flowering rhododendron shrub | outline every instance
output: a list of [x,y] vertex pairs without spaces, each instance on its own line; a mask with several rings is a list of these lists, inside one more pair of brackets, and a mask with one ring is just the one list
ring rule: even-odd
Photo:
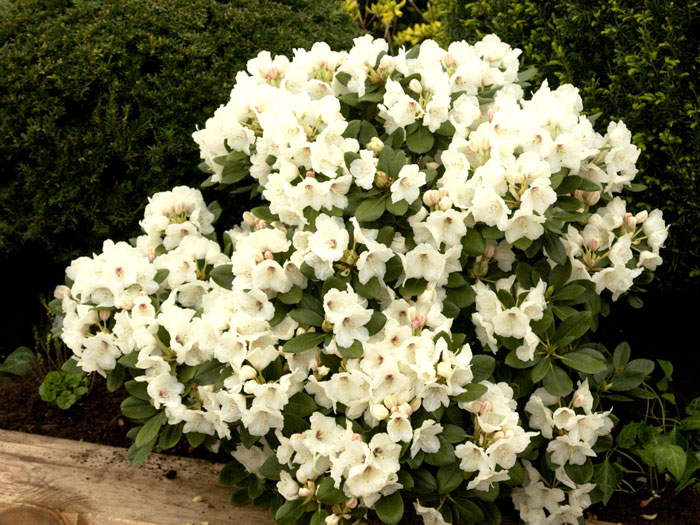
[[595,340],[596,318],[621,296],[650,280],[667,233],[660,210],[631,212],[619,192],[635,189],[637,150],[623,122],[611,122],[602,135],[585,115],[576,87],[542,85],[526,98],[528,72],[519,72],[519,52],[492,35],[472,46],[460,41],[443,50],[430,40],[390,57],[386,42],[362,36],[348,52],[333,52],[322,42],[289,58],[262,52],[237,77],[229,100],[194,135],[209,177],[203,186],[228,192],[253,191],[264,201],[233,228],[213,230],[220,206],[206,205],[199,190],[181,187],[151,197],[141,224],[145,233],[131,243],[106,241],[101,253],[75,260],[67,271],[68,283],[56,290],[64,312],[63,335],[81,369],[105,375],[114,390],[125,381],[124,415],[144,423],[132,430],[131,460],[141,463],[151,451],[170,448],[185,434],[191,445],[223,450],[234,458],[222,471],[222,482],[238,485],[232,503],[267,503],[277,523],[357,523],[378,517],[384,523],[399,523],[408,504],[427,523],[499,522],[498,505],[512,504],[527,524],[579,523],[587,505],[611,497],[616,472],[605,456],[614,422],[609,399],[636,388],[650,371],[648,361],[621,359]]

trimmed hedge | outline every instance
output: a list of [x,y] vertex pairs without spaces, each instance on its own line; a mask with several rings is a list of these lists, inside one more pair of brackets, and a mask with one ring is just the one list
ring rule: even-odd
[[0,242],[3,273],[11,271],[23,294],[35,302],[38,291],[47,289],[60,280],[65,266],[72,258],[98,250],[106,237],[125,239],[137,232],[147,195],[181,184],[200,185],[204,175],[196,169],[201,159],[191,135],[198,123],[201,127],[222,101],[227,99],[236,73],[261,50],[291,55],[294,48],[307,48],[320,39],[337,49],[350,47],[361,31],[334,0],[261,0],[239,1],[192,0],[66,1],[12,0],[0,2],[0,119]]
[[617,0],[594,2],[583,0],[483,0],[466,2],[461,0],[438,0],[442,20],[442,44],[456,40],[474,41],[489,33],[495,33],[511,45],[523,49],[523,62],[540,70],[532,82],[535,88],[547,77],[551,84],[571,83],[579,88],[585,109],[589,114],[602,113],[601,122],[622,119],[634,134],[634,143],[643,150],[638,162],[639,174],[636,181],[648,185],[648,190],[633,196],[636,205],[662,208],[667,223],[671,224],[669,240],[663,254],[665,262],[656,274],[664,288],[699,287],[700,281],[700,130],[698,126],[700,118],[700,43],[697,29],[700,25],[700,3],[696,1],[685,2]]
[[334,48],[348,47],[359,31],[350,19],[336,7],[334,0],[217,2],[213,0],[142,0],[91,2],[44,2],[27,0],[8,3],[0,20],[0,40],[6,42],[0,51],[0,119],[3,131],[0,135],[1,174],[0,205],[1,212],[0,237],[10,251],[25,241],[46,244],[59,265],[100,245],[104,238],[133,232],[148,194],[183,183],[200,184],[202,175],[195,169],[201,160],[190,134],[227,98],[236,73],[262,49],[289,55],[296,47],[310,47],[316,40],[325,40]]

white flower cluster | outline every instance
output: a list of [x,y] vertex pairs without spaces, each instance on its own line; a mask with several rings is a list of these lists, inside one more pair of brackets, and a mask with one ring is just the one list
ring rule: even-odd
[[[495,284],[495,291],[487,284],[479,282],[474,286],[476,294],[476,312],[472,314],[472,320],[478,337],[483,346],[489,348],[495,353],[498,349],[498,343],[495,336],[508,337],[522,340],[522,344],[517,347],[516,352],[518,358],[523,361],[531,361],[537,348],[541,341],[531,328],[530,323],[542,319],[546,305],[545,296],[546,282],[541,280],[533,287],[523,291],[519,284],[515,284],[515,275],[508,278],[499,279]],[[497,291],[513,292],[511,296],[518,299],[516,305],[506,308],[497,295]]]
[[524,521],[530,523],[575,524],[591,502],[588,494],[596,485],[589,483],[579,485],[573,481],[564,468],[568,465],[584,465],[589,458],[597,456],[593,449],[599,437],[609,435],[613,427],[609,411],[596,413],[592,410],[594,402],[587,379],[578,385],[568,406],[563,406],[561,399],[548,393],[544,388],[537,389],[530,397],[524,409],[529,415],[529,426],[540,431],[543,437],[549,439],[546,451],[550,454],[551,463],[556,466],[554,470],[554,486],[547,487],[541,480],[540,474],[530,465],[526,464],[527,480],[523,488],[516,489],[513,493],[512,498]]
[[[468,490],[484,491],[506,479],[535,434],[520,427],[517,401],[509,384],[475,378],[473,353],[467,337],[496,353],[505,339],[520,361],[532,361],[543,346],[541,320],[552,312],[552,289],[543,276],[524,286],[512,271],[519,256],[546,253],[545,269],[571,261],[570,281],[591,280],[598,294],[608,289],[616,300],[644,270],[655,270],[667,232],[659,211],[630,215],[616,193],[632,183],[638,151],[623,123],[612,123],[603,137],[583,114],[578,90],[568,84],[551,91],[546,83],[527,101],[517,76],[519,53],[492,35],[474,45],[454,43],[445,51],[432,41],[390,57],[386,42],[364,36],[347,52],[336,52],[320,42],[309,51],[296,50],[292,60],[262,52],[237,77],[230,99],[193,136],[211,175],[206,185],[226,186],[250,177],[265,204],[243,215],[243,223],[224,233],[225,249],[214,240],[214,216],[197,190],[181,187],[151,197],[135,245],[106,241],[101,254],[76,260],[67,271],[70,286],[57,289],[65,313],[63,336],[82,369],[107,375],[121,358],[170,425],[184,424],[182,431],[242,441],[232,455],[258,477],[266,460],[276,458],[281,467],[278,491],[287,501],[313,502],[320,483],[328,480],[348,498],[340,513],[368,507],[403,488],[399,476],[402,463],[418,469],[425,458],[456,456]],[[611,432],[609,413],[592,413],[592,399],[586,381],[580,383],[570,407],[549,408],[560,401],[539,388],[526,405],[531,427],[543,435],[561,483],[570,488],[568,510],[562,510],[563,495],[543,492],[538,473],[528,466],[527,482],[513,497],[527,523],[557,523],[586,507],[588,484],[580,488],[567,477],[563,466],[585,463],[598,436]],[[439,510],[416,502],[416,510],[428,522],[443,523]],[[475,312],[453,325],[453,319],[475,301]],[[462,435],[460,426],[441,418],[447,411],[470,430]]]
[[[643,211],[634,215],[626,211],[626,203],[622,198],[616,197],[590,217],[581,232],[570,224],[563,241],[573,269],[572,279],[585,279],[594,282],[598,295],[605,289],[610,291],[614,300],[631,287],[635,278],[646,269],[655,270],[663,261],[659,252],[667,237],[667,229],[660,210],[654,210],[650,213]],[[605,257],[610,261],[610,266],[602,268],[598,265]],[[591,199],[590,195],[582,195],[582,199]],[[636,261],[634,251],[638,252]]]
[[537,432],[525,432],[518,422],[517,404],[513,397],[513,389],[505,383],[494,384],[489,382],[484,382],[487,392],[476,401],[460,403],[460,407],[474,414],[474,425],[477,436],[475,440],[456,446],[455,455],[461,459],[460,468],[466,472],[478,472],[470,481],[467,488],[485,491],[496,481],[507,481],[510,477],[507,471],[515,465],[517,454],[523,452],[530,442],[530,438],[538,434]]

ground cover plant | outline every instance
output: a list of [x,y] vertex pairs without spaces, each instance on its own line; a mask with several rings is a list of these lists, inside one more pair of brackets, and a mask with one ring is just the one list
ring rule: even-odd
[[[261,51],[238,75],[230,98],[193,136],[209,176],[202,186],[223,197],[251,193],[264,203],[243,214],[243,222],[214,229],[223,207],[215,201],[207,205],[200,191],[182,186],[151,196],[143,214],[142,235],[130,242],[106,240],[101,253],[76,259],[66,271],[67,282],[55,291],[64,316],[62,338],[76,355],[69,366],[106,376],[109,389],[125,388],[124,415],[141,423],[130,431],[132,462],[142,463],[151,451],[171,448],[184,437],[192,445],[227,451],[234,459],[222,470],[222,481],[241,487],[231,496],[234,504],[265,503],[278,523],[350,523],[369,518],[398,524],[408,504],[427,523],[498,523],[502,506],[513,505],[526,523],[579,523],[591,502],[608,501],[620,478],[610,455],[616,419],[612,403],[636,396],[655,363],[631,357],[623,344],[610,351],[595,338],[598,316],[652,277],[668,234],[660,210],[629,210],[620,192],[637,189],[635,163],[640,153],[623,122],[609,122],[597,133],[574,85],[539,86],[526,98],[523,89],[535,71],[519,69],[519,52],[491,34],[473,45],[457,41],[444,50],[431,40],[391,56],[386,41],[361,36],[349,52],[335,52],[322,42],[289,58]],[[673,475],[682,474],[678,442],[653,452]]]

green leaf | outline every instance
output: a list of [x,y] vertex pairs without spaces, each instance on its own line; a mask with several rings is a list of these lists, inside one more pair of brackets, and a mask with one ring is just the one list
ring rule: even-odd
[[616,441],[618,448],[628,449],[634,446],[636,439],[638,433],[643,424],[636,422],[630,422],[622,428],[617,436]]
[[700,411],[695,411],[692,415],[682,420],[681,424],[684,430],[695,430],[700,429]]
[[678,480],[680,480],[685,469],[687,459],[686,454],[681,446],[669,444],[661,444],[654,447],[654,461],[658,468],[662,471],[666,469]]
[[312,516],[309,525],[325,525],[325,520],[328,515],[326,511],[322,509],[318,509]]
[[485,252],[486,246],[484,238],[478,230],[472,228],[467,230],[466,235],[462,239],[462,245],[467,254],[474,257],[480,256]]
[[449,493],[455,490],[462,483],[463,479],[460,468],[458,463],[453,463],[453,464],[440,467],[437,472],[438,494],[444,494]]
[[562,355],[561,356],[561,361],[567,366],[581,372],[588,374],[596,374],[604,371],[608,368],[604,361],[600,361],[580,351],[578,352],[572,352]]
[[164,411],[161,411],[153,416],[142,426],[135,439],[134,443],[136,447],[141,448],[150,442],[155,439],[164,423],[166,422],[167,418]]
[[471,363],[471,367],[473,375],[473,382],[480,382],[490,378],[495,368],[495,358],[489,355],[482,354],[473,356]]
[[[456,425],[448,424],[443,424],[443,430],[441,434],[448,442],[453,444],[458,443],[464,441],[467,437],[467,433],[460,427]],[[484,391],[488,390],[484,386]]]
[[428,283],[423,279],[408,279],[402,287],[400,287],[399,292],[402,295],[408,297],[412,296],[416,296],[424,292]]
[[375,126],[371,123],[363,119],[360,126],[359,136],[359,140],[362,145],[365,145],[369,143],[373,137],[375,137],[379,135]]
[[585,310],[584,311],[573,313],[566,318],[557,328],[555,334],[555,339],[559,344],[560,346],[564,346],[583,336],[590,329],[592,321],[591,311]]
[[198,447],[204,442],[207,437],[206,434],[194,432],[186,433],[187,440],[190,445],[194,448]]
[[317,489],[316,498],[322,503],[328,505],[336,505],[342,503],[348,499],[345,495],[342,490],[335,488],[333,479],[329,477],[325,477],[319,484]]
[[[15,375],[25,375],[32,367],[37,359],[34,352],[24,345],[16,349],[7,356],[4,362],[0,364],[0,372],[9,373]],[[78,368],[78,373],[83,373],[82,369]]]
[[300,498],[299,499],[285,502],[277,511],[274,518],[277,525],[284,525],[296,523],[303,515],[305,511],[305,506],[304,499]]
[[314,348],[322,343],[326,335],[325,333],[311,332],[295,336],[293,339],[286,342],[283,346],[283,352],[292,353],[300,352]]
[[402,169],[406,166],[406,156],[403,150],[397,150],[390,164],[389,169],[389,173],[390,177],[394,179],[397,178]]
[[381,217],[386,209],[386,196],[364,200],[362,202],[357,208],[355,212],[355,216],[359,222],[370,222],[375,221]]
[[368,330],[370,336],[374,335],[382,329],[386,323],[387,319],[385,315],[379,310],[374,310],[370,319],[368,323],[365,325]]
[[290,317],[296,321],[302,324],[319,327],[323,324],[323,317],[316,312],[308,309],[302,308],[298,308],[289,312]]
[[[357,138],[360,130],[361,125],[361,121],[358,119],[349,121],[347,126],[345,130],[342,135],[345,138]],[[344,72],[336,75],[336,79],[337,78],[342,82],[339,77],[341,77],[349,79],[350,75]]]
[[399,217],[405,215],[407,212],[409,207],[408,203],[404,198],[394,203],[389,197],[386,201],[386,210],[393,215]]
[[484,519],[484,515],[481,509],[477,504],[462,496],[454,496],[453,499],[459,511],[461,519],[466,523],[473,523],[482,522]]
[[652,373],[655,365],[653,361],[646,359],[635,359],[626,364],[622,370],[615,373],[611,381],[611,389],[617,391],[625,391],[633,389],[639,386],[644,380],[648,376]]
[[605,506],[613,494],[617,486],[622,479],[623,475],[618,466],[612,463],[606,458],[603,462],[596,466],[594,474],[594,481],[601,490],[603,494],[602,502]]
[[232,290],[233,273],[231,264],[224,265],[218,266],[212,269],[209,275],[212,280],[219,286],[228,290]]
[[487,387],[479,383],[473,382],[466,385],[466,391],[453,398],[456,402],[470,402],[475,400],[482,396],[487,390]]
[[415,132],[409,135],[406,140],[406,144],[409,150],[415,153],[422,154],[426,153],[431,150],[434,144],[434,138],[429,129],[422,126],[419,126]]
[[223,485],[239,485],[249,474],[241,464],[237,461],[231,461],[224,466],[219,473],[219,483]]
[[383,523],[392,525],[400,522],[404,511],[404,506],[400,490],[390,495],[380,498],[375,504],[375,510],[379,518]]
[[549,231],[545,231],[544,238],[544,246],[549,257],[558,264],[563,265],[566,263],[567,257],[565,249],[559,237],[553,234]]
[[458,307],[464,309],[475,303],[476,294],[472,286],[466,284],[458,288],[447,289],[447,299],[452,302]]
[[160,449],[165,450],[172,448],[179,442],[182,435],[182,430],[184,426],[184,422],[174,425],[165,425],[164,429],[160,432],[159,445]]
[[156,414],[157,410],[147,401],[128,396],[120,405],[121,411],[124,416],[133,419],[146,419],[151,417]]
[[288,292],[284,293],[277,294],[277,298],[283,303],[289,305],[294,305],[298,304],[301,300],[303,295],[303,291],[298,285],[294,285]]
[[261,206],[252,209],[251,212],[254,216],[267,222],[271,223],[279,219],[278,217],[270,212],[269,206]]
[[355,339],[350,347],[342,347],[338,346],[338,352],[344,357],[350,359],[359,359],[363,354],[363,347],[361,342]]
[[574,483],[581,485],[585,484],[593,477],[594,471],[594,467],[590,458],[587,458],[585,463],[581,465],[566,464],[564,469]]
[[276,454],[271,454],[266,460],[263,464],[260,469],[260,474],[266,478],[275,481],[280,481],[280,473],[282,470],[282,466],[277,459]]
[[425,455],[425,462],[434,466],[443,466],[451,464],[455,462],[455,457],[454,448],[442,435],[438,435],[438,439],[440,443],[440,449],[435,453]]
[[[124,355],[116,361],[127,368],[135,369],[138,359],[140,353],[133,351],[129,354]],[[72,370],[77,370],[78,372],[82,372],[82,369],[78,367],[74,357],[67,360],[62,367],[62,370],[68,371],[72,373],[78,373]]]
[[287,404],[284,408],[284,412],[294,414],[301,417],[305,417],[309,416],[318,410],[318,406],[312,397],[308,394],[302,391],[301,391],[291,396]]
[[120,388],[124,380],[126,371],[125,367],[117,363],[114,370],[108,372],[107,375],[106,387],[109,392],[113,392]]
[[544,388],[551,394],[559,397],[563,397],[569,394],[573,389],[573,384],[571,379],[565,370],[557,366],[553,366],[544,378],[543,383]]
[[373,299],[377,298],[380,294],[381,290],[381,285],[379,279],[376,276],[367,281],[367,283],[363,284],[356,278],[353,283],[353,287],[358,294],[363,297],[367,299]]
[[130,461],[133,466],[137,466],[141,465],[145,461],[155,445],[155,439],[142,447],[136,447],[133,443],[127,452],[127,457]]

